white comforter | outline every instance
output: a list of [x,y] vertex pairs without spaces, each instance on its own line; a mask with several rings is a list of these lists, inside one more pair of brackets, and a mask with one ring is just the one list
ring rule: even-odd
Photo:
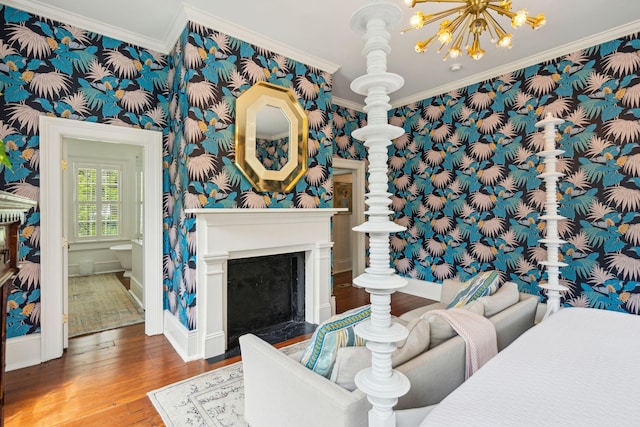
[[528,331],[490,361],[431,411],[420,426],[511,426],[617,426],[640,426],[640,316],[595,309],[564,308]]

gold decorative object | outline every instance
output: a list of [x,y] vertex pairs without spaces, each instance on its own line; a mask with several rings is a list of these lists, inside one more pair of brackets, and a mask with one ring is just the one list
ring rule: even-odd
[[[236,119],[235,164],[257,191],[288,192],[307,171],[308,119],[302,107],[290,89],[265,82],[258,82],[239,97],[236,101]],[[281,158],[271,159],[261,158],[258,154],[257,141],[262,140],[277,139],[286,143]],[[270,163],[273,167],[269,168]]]
[[[512,34],[508,33],[496,19],[492,13],[509,18],[514,29],[526,24],[530,25],[535,31],[545,25],[546,21],[544,14],[540,14],[534,17],[529,16],[527,9],[521,9],[515,12],[511,10],[513,3],[509,0],[405,0],[406,4],[412,8],[418,3],[460,3],[461,5],[440,12],[427,14],[417,11],[410,20],[411,27],[402,31],[402,33],[413,29],[417,29],[437,21],[441,20],[439,30],[431,37],[422,41],[418,41],[415,46],[416,52],[423,53],[436,39],[441,43],[438,53],[446,46],[450,46],[443,59],[460,57],[463,46],[470,57],[476,60],[482,59],[485,52],[480,43],[480,36],[486,31],[490,32],[492,42],[501,47],[511,48]],[[453,19],[444,19],[456,14]]]

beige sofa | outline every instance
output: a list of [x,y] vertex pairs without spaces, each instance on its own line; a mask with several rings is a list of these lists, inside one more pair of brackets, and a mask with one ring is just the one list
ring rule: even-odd
[[[366,426],[370,405],[364,393],[357,389],[351,391],[308,369],[293,358],[286,355],[252,334],[240,337],[244,377],[245,399],[245,419],[252,427],[271,426],[316,426],[321,427]],[[419,408],[438,403],[465,380],[465,344],[462,338],[455,335],[394,368],[408,376],[411,384],[411,390],[399,399],[396,409]],[[512,304],[502,310],[505,300],[496,305],[489,301],[483,301],[484,309],[495,328],[500,351],[533,325],[538,301],[536,296],[517,292],[515,287],[515,298],[512,293]],[[459,288],[460,282],[449,280],[443,284],[441,302],[407,312],[399,318],[409,321],[433,309],[446,307]]]

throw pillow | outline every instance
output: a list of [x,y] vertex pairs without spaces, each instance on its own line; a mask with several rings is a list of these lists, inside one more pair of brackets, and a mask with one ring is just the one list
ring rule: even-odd
[[367,319],[371,316],[371,307],[369,305],[356,308],[332,317],[317,327],[312,336],[309,344],[300,360],[303,365],[321,375],[328,377],[331,372],[338,348],[349,346],[363,346],[366,341],[362,338],[357,336],[354,331],[354,326],[358,323]]
[[494,294],[482,297],[478,300],[483,303],[485,308],[484,316],[490,317],[517,303],[519,300],[519,291],[517,285],[512,282],[505,282]]
[[[369,349],[364,347],[343,347],[338,349],[336,359],[331,372],[330,379],[337,384],[348,390],[352,391],[356,389],[354,379],[356,374],[360,371],[371,366],[371,353]],[[397,347],[391,355],[392,361],[392,367],[396,367],[417,356],[427,350],[429,346],[429,322],[420,318],[416,318],[408,322],[396,318],[394,321],[403,324],[408,330],[408,337],[404,340],[397,343]]]
[[447,306],[447,308],[459,308],[472,301],[474,301],[485,295],[490,295],[496,291],[499,285],[499,276],[497,271],[487,271],[477,275],[466,281],[453,299]]

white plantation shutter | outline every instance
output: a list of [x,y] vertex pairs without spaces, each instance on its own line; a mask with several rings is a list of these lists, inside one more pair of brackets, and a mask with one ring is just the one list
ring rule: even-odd
[[91,164],[81,164],[76,169],[75,193],[76,239],[98,240],[105,238],[112,239],[120,236],[121,232],[122,193],[121,188],[121,168],[117,166],[106,166]]

